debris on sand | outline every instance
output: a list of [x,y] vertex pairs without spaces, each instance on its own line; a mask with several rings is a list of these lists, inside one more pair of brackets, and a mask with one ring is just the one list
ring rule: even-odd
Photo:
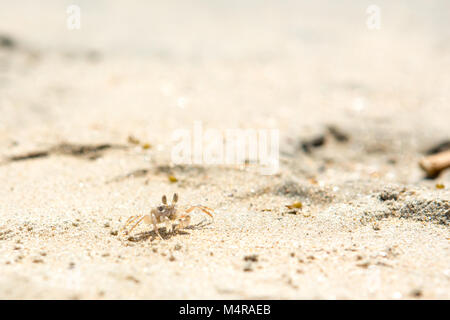
[[258,262],[258,255],[256,254],[252,254],[244,256],[244,261],[246,262],[244,266],[244,272],[249,272],[253,271],[253,264],[257,262]]
[[444,170],[450,167],[450,150],[446,150],[448,151],[443,151],[426,157],[422,159],[419,163],[420,167],[426,172],[427,178],[435,178]]
[[345,133],[335,125],[330,125],[326,128],[328,129],[328,133],[339,142],[347,142],[349,139],[349,135]]
[[356,264],[356,266],[366,269],[370,266],[370,262],[367,261],[362,263]]
[[125,279],[127,280],[135,283],[138,284],[140,283],[140,280],[135,277],[131,275],[128,275]]
[[328,125],[325,132],[317,134],[309,138],[302,139],[300,142],[300,149],[307,153],[311,153],[315,149],[321,147],[326,144],[329,140],[330,137],[338,142],[343,143],[349,141],[349,135],[345,133],[335,125]]
[[140,145],[143,150],[147,150],[152,148],[152,145],[149,143],[144,143],[140,140],[134,136],[133,135],[129,135],[127,139],[127,142],[130,144],[138,146]]
[[140,140],[135,137],[132,135],[128,136],[128,140],[127,138],[128,143],[136,145],[140,144]]
[[109,149],[122,149],[125,147],[123,146],[108,144],[86,145],[66,143],[62,143],[50,149],[52,153],[57,154],[68,155],[78,157],[86,157],[91,160],[100,157],[102,152]]
[[306,153],[310,153],[313,149],[320,147],[324,145],[326,140],[324,135],[319,135],[312,138],[305,140],[302,141],[300,146],[302,150]]
[[422,297],[423,293],[421,289],[414,289],[410,292],[410,296],[415,297],[413,298],[418,298]]
[[301,209],[303,206],[302,202],[295,202],[289,205],[286,205],[287,208],[292,209]]
[[385,201],[392,200],[397,201],[399,197],[399,193],[395,191],[391,190],[385,190],[381,192],[378,197],[380,201]]
[[443,141],[438,144],[434,146],[428,150],[426,152],[427,155],[430,155],[438,153],[445,151],[450,150],[450,140],[445,140],[447,141]]
[[104,151],[111,149],[122,149],[126,148],[125,146],[110,144],[96,144],[92,145],[88,144],[84,145],[84,144],[61,143],[46,150],[34,151],[18,155],[8,157],[5,162],[13,162],[20,161],[29,160],[47,157],[51,155],[64,155],[76,157],[85,158],[89,160],[94,160],[102,156]]
[[49,156],[49,152],[47,151],[35,151],[37,152],[32,152],[10,157],[7,159],[11,162],[26,160],[40,158]]
[[251,262],[247,262],[249,263],[246,263],[243,270],[246,272],[250,272],[253,271],[252,263]]
[[287,208],[291,210],[286,213],[297,215],[299,212],[303,207],[303,206],[302,202],[295,202],[289,205],[286,205]]

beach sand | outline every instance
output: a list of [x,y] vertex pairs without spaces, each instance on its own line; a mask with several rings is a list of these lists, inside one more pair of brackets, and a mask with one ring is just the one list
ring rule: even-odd
[[[1,4],[0,35],[0,158],[0,299],[450,299],[450,169],[435,179],[426,179],[417,163],[436,145],[450,139],[450,25],[448,1],[376,1],[382,12],[380,30],[367,29],[367,5],[358,1],[321,1],[313,2],[202,1],[152,3],[138,2],[78,1],[81,11],[81,30],[68,30],[66,24],[68,2],[47,1],[42,5],[28,0]],[[192,134],[199,123],[203,129],[279,130],[279,171],[265,176],[258,163],[242,165],[173,164],[173,133],[183,128]],[[215,209],[214,220],[195,210],[190,228],[171,234],[161,225],[162,241],[148,225],[142,224],[125,237],[119,230],[130,216],[147,213],[160,204],[163,193],[170,197],[177,192],[182,206],[201,204]],[[299,210],[285,207],[296,202],[303,204]]]

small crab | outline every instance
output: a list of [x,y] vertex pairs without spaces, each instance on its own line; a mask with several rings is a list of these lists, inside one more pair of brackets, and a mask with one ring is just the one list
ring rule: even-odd
[[[172,203],[168,205],[166,195],[162,195],[162,205],[156,207],[151,210],[149,215],[138,215],[130,217],[126,222],[122,230],[126,234],[130,233],[131,231],[143,221],[148,224],[153,224],[154,232],[162,239],[163,239],[158,230],[157,224],[164,223],[168,232],[172,232],[174,230],[173,225],[174,222],[178,222],[178,228],[186,228],[190,223],[190,217],[189,213],[196,209],[198,209],[213,218],[212,209],[201,205],[192,206],[185,210],[187,213],[179,215],[176,203],[178,202],[178,195],[176,192],[173,196]],[[129,225],[133,226],[128,230],[126,230]]]

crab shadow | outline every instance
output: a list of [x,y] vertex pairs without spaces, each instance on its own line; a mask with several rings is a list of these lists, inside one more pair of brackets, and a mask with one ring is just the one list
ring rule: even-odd
[[[168,240],[177,235],[189,235],[190,233],[184,230],[193,230],[200,229],[213,223],[211,221],[207,222],[204,220],[196,224],[188,226],[182,229],[177,229],[169,233],[165,227],[158,229],[159,233],[164,240]],[[136,242],[140,242],[150,240],[148,241],[153,241],[158,238],[159,238],[156,232],[153,230],[139,233],[133,236],[129,236],[128,241]]]

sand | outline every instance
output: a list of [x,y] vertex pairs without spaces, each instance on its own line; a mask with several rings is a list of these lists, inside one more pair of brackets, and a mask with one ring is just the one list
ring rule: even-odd
[[[425,179],[418,163],[429,149],[450,138],[450,60],[449,1],[376,1],[382,11],[381,30],[375,31],[366,28],[366,5],[356,1],[320,1],[311,4],[296,2],[195,2],[190,5],[174,1],[150,4],[136,2],[78,1],[82,11],[81,30],[68,30],[65,23],[67,3],[18,1],[2,5],[0,63],[0,299],[450,299],[449,219],[450,215],[450,169],[435,179]],[[258,165],[175,165],[172,160],[173,133],[180,129],[193,130],[196,122],[206,129],[277,129],[280,134],[279,171],[273,175],[262,175]],[[215,209],[214,221],[200,212],[192,213],[192,227],[172,234],[161,225],[162,240],[144,223],[126,237],[119,232],[129,216],[148,213],[161,202],[161,195],[178,192],[181,206],[202,204]],[[286,208],[297,201],[302,203],[302,209]]]

